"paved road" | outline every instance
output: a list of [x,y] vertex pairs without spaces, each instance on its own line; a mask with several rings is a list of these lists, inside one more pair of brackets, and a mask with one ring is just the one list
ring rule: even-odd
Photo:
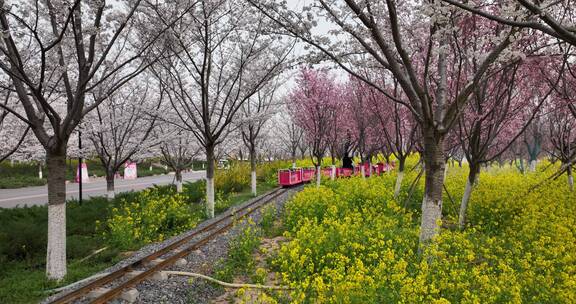
[[[47,186],[39,186],[35,187],[30,187],[15,189],[0,189],[0,208],[9,208],[26,205],[42,205],[46,204],[48,200],[47,193]],[[115,184],[115,192],[117,193],[134,190],[141,190],[155,185],[171,184],[175,178],[173,174],[144,177],[133,180],[116,179]],[[106,181],[102,178],[83,184],[83,198],[94,196],[101,196],[106,194]],[[205,178],[205,171],[194,171],[193,173],[183,173],[183,180],[188,181],[193,181]],[[78,198],[78,184],[74,183],[70,183],[66,185],[67,189],[67,199]]]

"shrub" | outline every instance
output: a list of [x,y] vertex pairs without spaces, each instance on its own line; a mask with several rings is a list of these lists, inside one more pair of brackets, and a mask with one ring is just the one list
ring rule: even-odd
[[255,262],[252,255],[255,250],[261,243],[260,232],[253,221],[250,218],[247,224],[235,238],[231,241],[226,260],[222,260],[216,268],[215,275],[217,279],[228,282],[231,282],[234,277],[239,274],[246,274],[253,273],[255,269]]
[[187,196],[190,202],[194,203],[198,203],[204,200],[205,200],[206,194],[205,189],[206,191],[206,181],[204,180],[198,180],[200,181],[191,182],[187,182],[184,184],[183,191],[183,195]]
[[248,164],[236,163],[232,163],[229,169],[225,170],[217,170],[215,176],[215,187],[216,189],[225,193],[236,193],[241,192],[245,189],[250,188],[250,172]]
[[111,216],[104,224],[105,234],[112,244],[121,248],[130,248],[136,245],[159,241],[161,241],[168,237],[181,233],[194,227],[204,218],[202,206],[194,204],[190,204],[186,196],[174,193],[170,195],[166,195],[161,192],[168,190],[156,189],[147,189],[135,194],[136,199],[129,201],[122,199],[118,207],[112,209]]
[[264,235],[267,236],[271,235],[273,231],[274,225],[275,220],[277,215],[277,211],[275,207],[272,205],[268,205],[264,207],[263,208],[261,212],[262,216],[261,217],[260,226]]

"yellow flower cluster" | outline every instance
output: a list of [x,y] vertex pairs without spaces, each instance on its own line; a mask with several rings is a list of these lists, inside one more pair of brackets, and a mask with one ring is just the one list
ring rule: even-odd
[[[521,175],[511,168],[491,168],[481,175],[472,195],[469,212],[469,225],[464,231],[445,229],[423,256],[418,254],[419,215],[417,210],[404,209],[394,200],[392,192],[395,174],[369,179],[355,178],[330,182],[320,188],[310,187],[297,194],[286,208],[286,236],[292,240],[281,247],[272,265],[281,275],[284,283],[294,288],[290,299],[295,303],[576,303],[576,195],[570,192],[564,180],[548,181],[542,186],[531,189],[550,175],[546,173]],[[445,197],[445,218],[454,219],[464,186],[467,168],[449,168],[446,186],[454,201]]]
[[119,208],[112,208],[111,215],[106,222],[104,234],[109,238],[112,243],[122,248],[129,248],[139,245],[163,240],[168,237],[179,234],[196,226],[203,218],[202,212],[200,212],[199,207],[191,206],[185,196],[181,194],[170,193],[168,195],[156,189],[147,189],[136,194],[136,199],[129,202],[123,199]]

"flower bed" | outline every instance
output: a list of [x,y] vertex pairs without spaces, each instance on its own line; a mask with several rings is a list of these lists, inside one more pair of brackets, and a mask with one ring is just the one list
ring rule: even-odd
[[[502,303],[506,302],[551,303],[575,303],[576,299],[576,196],[569,192],[564,180],[551,181],[528,194],[527,189],[549,175],[545,173],[523,176],[510,169],[495,169],[481,175],[479,184],[472,195],[469,212],[470,226],[463,231],[444,229],[435,243],[422,255],[418,254],[419,213],[403,208],[393,199],[392,186],[394,175],[368,179],[355,178],[331,182],[319,188],[309,187],[300,193],[287,205],[285,215],[286,235],[291,241],[282,246],[272,264],[274,270],[281,273],[284,283],[294,288],[290,299],[296,303],[449,303]],[[464,184],[464,169],[450,168],[446,184],[455,202],[450,202],[445,196],[445,221],[450,221]]]

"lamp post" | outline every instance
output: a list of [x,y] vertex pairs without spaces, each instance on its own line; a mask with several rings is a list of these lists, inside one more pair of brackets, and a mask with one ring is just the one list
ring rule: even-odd
[[79,195],[79,204],[82,205],[82,160],[83,162],[82,153],[81,131],[79,127],[78,134],[78,146],[79,150],[78,165],[78,179],[79,185],[78,183]]

